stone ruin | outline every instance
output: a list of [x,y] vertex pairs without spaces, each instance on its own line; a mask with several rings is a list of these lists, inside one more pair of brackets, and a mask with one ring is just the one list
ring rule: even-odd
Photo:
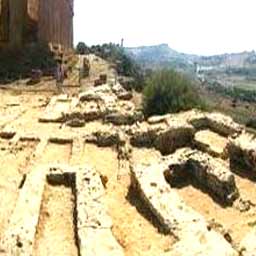
[[73,127],[79,127],[84,126],[86,122],[90,121],[103,120],[107,123],[111,123],[115,125],[131,125],[143,119],[142,113],[138,110],[135,107],[129,100],[132,96],[131,92],[125,91],[119,83],[113,86],[106,84],[105,85],[88,90],[85,92],[80,94],[78,98],[68,98],[67,96],[53,97],[45,112],[44,116],[41,117],[39,121],[44,122],[66,122],[67,125]]
[[[112,222],[104,203],[105,186],[107,179],[103,177],[89,165],[82,166],[80,162],[81,144],[86,143],[94,144],[100,147],[114,147],[117,151],[120,171],[118,175],[125,171],[131,176],[131,187],[145,204],[167,233],[175,237],[176,241],[167,255],[178,256],[214,256],[218,255],[233,256],[255,256],[255,228],[253,228],[240,244],[236,244],[227,232],[222,233],[214,228],[201,214],[185,203],[175,189],[179,186],[185,186],[184,181],[191,183],[204,191],[212,198],[224,207],[236,207],[237,202],[245,202],[245,198],[238,185],[233,166],[245,166],[247,171],[253,175],[256,169],[256,139],[253,134],[248,133],[243,126],[236,123],[229,117],[219,113],[208,113],[195,110],[173,114],[152,117],[146,120],[141,112],[130,100],[132,96],[131,92],[127,91],[119,84],[106,84],[91,88],[75,97],[69,97],[65,95],[53,97],[38,120],[40,125],[48,123],[55,123],[64,127],[64,131],[51,134],[47,137],[37,137],[27,131],[16,131],[7,126],[3,128],[0,134],[2,138],[12,138],[16,140],[36,140],[41,141],[35,154],[39,158],[43,154],[43,150],[49,142],[60,143],[72,143],[72,164],[66,165],[60,165],[53,163],[41,165],[35,164],[25,179],[21,187],[17,203],[9,221],[8,227],[1,238],[0,255],[33,255],[33,250],[40,211],[40,207],[45,184],[50,183],[59,184],[68,183],[75,196],[75,215],[74,222],[79,255],[125,255],[123,248],[116,239],[112,232]],[[161,157],[154,162],[146,164],[134,162],[131,155],[134,149],[155,149],[161,153]],[[99,128],[88,129],[88,125],[96,122]]]

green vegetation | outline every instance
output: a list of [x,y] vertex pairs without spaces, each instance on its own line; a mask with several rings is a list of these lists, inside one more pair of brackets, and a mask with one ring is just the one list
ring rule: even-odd
[[210,86],[209,85],[209,89],[218,93],[224,96],[227,96],[232,98],[235,100],[239,100],[245,102],[252,103],[256,103],[256,90],[251,87],[249,88],[250,87],[240,85],[240,86],[229,87],[225,87],[217,83],[214,84]]
[[90,51],[88,46],[83,42],[79,42],[76,48],[76,53],[81,55],[88,54]]
[[108,61],[114,65],[119,75],[125,76],[134,78],[133,79],[133,83],[131,85],[132,88],[138,91],[141,91],[144,83],[144,77],[141,69],[139,65],[126,54],[124,48],[116,44],[111,43],[107,44],[99,45],[94,45],[90,47],[87,47],[85,43],[80,42],[77,46],[76,48],[76,52],[79,53],[89,53],[94,54]]
[[163,70],[154,72],[150,78],[146,81],[146,85],[143,92],[144,96],[144,111],[146,116],[154,115],[158,115],[177,112],[194,108],[205,108],[205,104],[200,97],[196,87],[192,84],[191,80],[188,79],[183,75],[173,70]]

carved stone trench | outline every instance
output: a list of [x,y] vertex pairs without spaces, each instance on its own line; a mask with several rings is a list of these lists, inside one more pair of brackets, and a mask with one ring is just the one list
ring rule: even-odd
[[[34,125],[28,125],[25,119],[19,117],[3,126],[0,135],[8,146],[9,141],[16,151],[8,161],[14,161],[18,154],[20,142],[35,142],[33,154],[27,150],[28,164],[15,166],[19,178],[12,184],[11,170],[5,181],[15,191],[11,206],[7,205],[9,218],[1,238],[0,255],[11,256],[22,255],[26,256],[57,255],[56,248],[61,244],[63,251],[58,255],[90,255],[140,255],[189,256],[213,256],[217,255],[234,256],[252,256],[255,250],[253,220],[255,216],[254,183],[245,174],[245,168],[239,176],[235,171],[237,158],[245,163],[249,172],[253,175],[255,168],[255,138],[228,117],[219,114],[194,111],[151,118],[145,122],[130,101],[123,101],[123,87],[113,88],[107,84],[83,93],[76,97],[59,96],[53,98],[35,122],[34,116],[30,117],[30,113],[25,114]],[[225,229],[225,222],[228,218],[237,220],[238,227],[230,227],[239,231],[243,220],[250,221],[252,227],[246,224],[249,232],[242,241],[233,238],[229,231]],[[224,223],[209,222],[209,214],[213,218],[218,219],[218,215],[226,215]],[[144,158],[146,150],[159,153],[152,161]],[[166,244],[159,250],[154,250],[154,243],[158,244],[159,240],[164,240]],[[203,206],[210,209],[208,216],[205,209],[200,209],[201,198],[206,202]],[[131,223],[135,217],[138,222],[122,227],[127,218]],[[165,235],[154,227],[159,225],[167,231]],[[55,218],[59,220],[55,229],[51,222]],[[137,246],[132,252],[128,249],[134,242]],[[99,164],[99,168],[92,167],[88,163]],[[144,236],[148,238],[146,245],[142,243]],[[144,154],[134,157],[141,150]],[[84,146],[90,144],[84,154]],[[9,154],[3,152],[3,159]],[[54,239],[49,238],[50,234],[55,235]],[[117,88],[119,93],[114,93]]]
[[[54,138],[42,140],[37,146],[35,156],[35,162],[30,166],[30,170],[23,177],[19,187],[19,195],[14,209],[9,220],[8,226],[1,237],[0,250],[0,255],[46,255],[53,255],[54,252],[61,253],[52,248],[57,244],[52,240],[41,253],[37,239],[39,238],[41,215],[44,214],[43,218],[50,218],[52,213],[47,212],[43,212],[43,208],[44,200],[52,200],[49,198],[45,199],[44,194],[47,189],[47,186],[58,187],[62,186],[61,191],[65,188],[70,190],[72,196],[73,204],[66,206],[73,208],[69,210],[70,221],[72,229],[69,235],[73,241],[73,251],[66,251],[65,247],[62,255],[102,255],[102,253],[109,255],[123,255],[123,250],[114,237],[111,230],[112,226],[112,222],[106,211],[102,198],[105,194],[105,190],[100,176],[93,168],[86,165],[76,166],[55,163],[39,164],[41,156],[49,143],[59,143],[59,146],[72,142],[72,139]],[[59,202],[66,207],[65,198],[55,198],[55,205]],[[38,142],[38,138],[19,137],[18,141],[34,140]],[[60,221],[65,221],[62,213],[58,213]],[[59,191],[53,190],[53,194]],[[49,231],[44,235],[50,235]],[[50,240],[42,240],[46,243]],[[52,237],[53,240],[58,238]],[[16,139],[14,135],[13,139]]]

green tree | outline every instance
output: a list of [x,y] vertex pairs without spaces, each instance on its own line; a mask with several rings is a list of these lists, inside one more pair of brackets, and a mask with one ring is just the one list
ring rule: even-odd
[[89,53],[89,49],[84,42],[79,42],[76,48],[76,52],[77,54],[81,54],[82,55],[87,54]]

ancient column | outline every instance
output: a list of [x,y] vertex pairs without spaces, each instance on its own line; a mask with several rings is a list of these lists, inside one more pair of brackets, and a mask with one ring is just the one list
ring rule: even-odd
[[9,37],[9,0],[0,0],[0,42],[2,42],[6,43],[8,41]]
[[9,32],[10,46],[13,48],[17,48],[22,47],[26,27],[27,11],[27,0],[9,0],[10,16],[10,23]]

